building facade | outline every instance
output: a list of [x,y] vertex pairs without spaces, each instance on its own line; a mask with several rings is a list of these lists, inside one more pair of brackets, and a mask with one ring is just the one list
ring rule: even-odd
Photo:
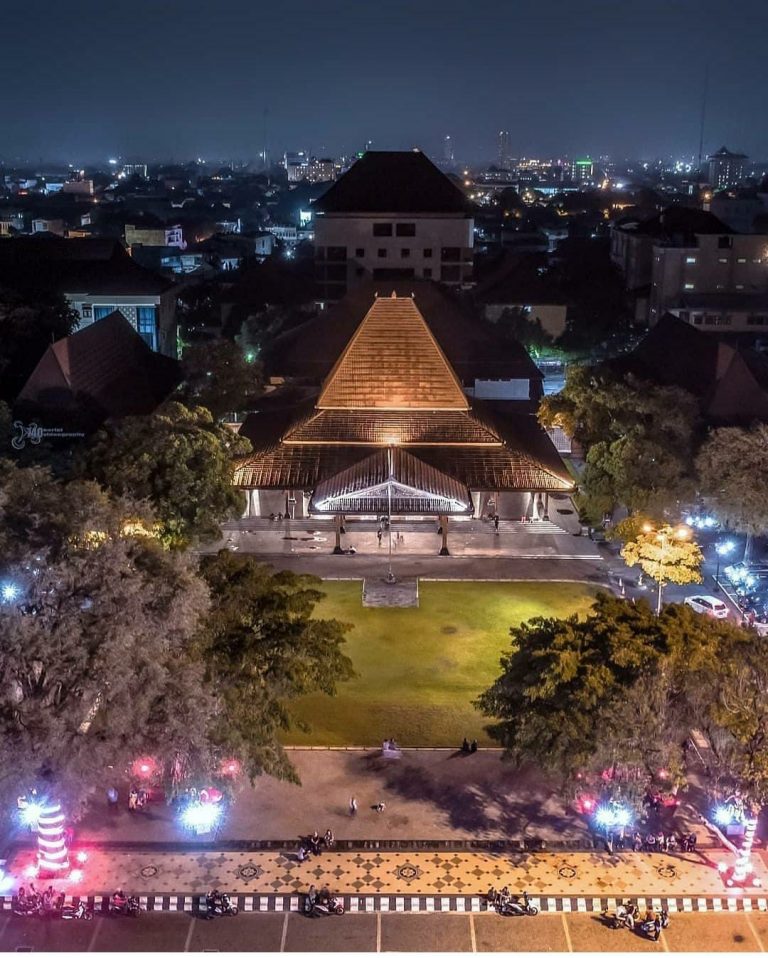
[[240,431],[252,442],[254,452],[237,463],[233,482],[244,492],[246,518],[273,515],[332,517],[336,515],[375,517],[390,515],[458,517],[500,515],[505,518],[541,517],[547,513],[549,494],[569,495],[575,488],[562,460],[530,409],[518,412],[503,410],[469,396],[412,297],[393,295],[375,298],[314,398],[286,407],[273,397],[265,408],[247,418]]
[[720,150],[708,156],[708,181],[714,189],[727,189],[737,185],[742,182],[745,176],[745,169],[748,158],[745,154],[731,152],[724,145]]
[[328,191],[314,205],[316,262],[319,300],[327,301],[337,300],[353,286],[368,279],[380,280],[429,279],[453,286],[466,285],[472,281],[474,234],[473,208],[460,189],[419,151],[367,153]]

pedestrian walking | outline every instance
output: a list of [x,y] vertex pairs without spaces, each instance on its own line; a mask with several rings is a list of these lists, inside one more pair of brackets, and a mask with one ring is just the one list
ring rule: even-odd
[[378,546],[381,547],[382,543],[382,532],[381,528],[379,528],[376,533],[378,542]]
[[349,801],[349,809],[350,815],[354,817],[357,813],[358,805],[356,798],[352,796]]
[[495,533],[499,535],[499,516],[497,513],[494,517],[494,523]]
[[136,810],[138,803],[138,791],[132,786],[129,792],[128,803],[129,810],[134,811]]
[[384,802],[380,802],[373,806],[373,808],[377,813],[381,813],[385,810],[386,806]]

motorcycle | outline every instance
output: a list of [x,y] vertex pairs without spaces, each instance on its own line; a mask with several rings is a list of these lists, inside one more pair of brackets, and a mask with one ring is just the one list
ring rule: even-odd
[[495,906],[499,915],[521,915],[534,916],[538,914],[538,908],[531,904],[527,892],[523,892],[522,899],[522,903],[517,896],[507,899],[496,899]]
[[82,900],[76,905],[62,905],[58,911],[59,916],[64,920],[80,920],[89,921],[93,919],[94,915],[93,909],[89,907]]
[[114,898],[110,900],[109,911],[110,915],[123,915],[135,918],[143,911],[138,898],[132,896],[126,899],[117,901]]
[[207,912],[209,918],[217,916],[228,916],[235,917],[238,913],[238,907],[232,904],[229,896],[225,894],[219,895],[209,895],[206,900]]
[[647,920],[638,924],[637,928],[638,932],[655,941],[658,941],[661,930],[669,927],[669,916],[667,911],[662,910],[655,920]]
[[601,912],[601,918],[611,929],[628,928],[634,931],[635,925],[635,918],[638,908],[634,905],[623,906],[619,905],[616,912],[609,912],[607,909]]
[[335,915],[344,915],[344,907],[340,897],[333,895],[321,896],[311,890],[305,897],[302,908],[305,914],[311,917],[316,917],[334,914]]

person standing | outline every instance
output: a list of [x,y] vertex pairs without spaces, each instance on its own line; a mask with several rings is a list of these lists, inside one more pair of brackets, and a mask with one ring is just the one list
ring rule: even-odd
[[499,516],[497,513],[494,517],[494,523],[495,533],[499,535]]
[[356,799],[353,795],[349,801],[349,809],[350,815],[354,817],[357,812],[358,804]]
[[381,528],[379,528],[376,533],[378,542],[378,546],[381,547],[382,543],[382,532]]

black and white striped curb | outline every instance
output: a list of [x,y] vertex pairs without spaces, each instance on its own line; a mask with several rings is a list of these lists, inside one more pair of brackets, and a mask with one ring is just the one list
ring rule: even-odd
[[[736,894],[732,897],[650,897],[627,895],[622,898],[592,897],[530,897],[529,901],[543,913],[598,913],[604,910],[615,910],[618,902],[632,900],[641,910],[651,907],[657,910],[665,909],[670,913],[705,912],[768,912],[768,898],[744,897]],[[340,895],[345,911],[352,913],[376,912],[415,913],[475,913],[493,911],[483,896],[384,896]],[[278,894],[231,894],[230,899],[242,912],[300,912],[303,896]],[[141,906],[148,911],[177,912],[206,911],[206,895],[139,895]],[[107,911],[110,894],[81,896],[96,911]],[[15,902],[11,896],[0,896],[0,910],[11,911]],[[67,903],[76,904],[82,899],[78,896],[68,896]]]

